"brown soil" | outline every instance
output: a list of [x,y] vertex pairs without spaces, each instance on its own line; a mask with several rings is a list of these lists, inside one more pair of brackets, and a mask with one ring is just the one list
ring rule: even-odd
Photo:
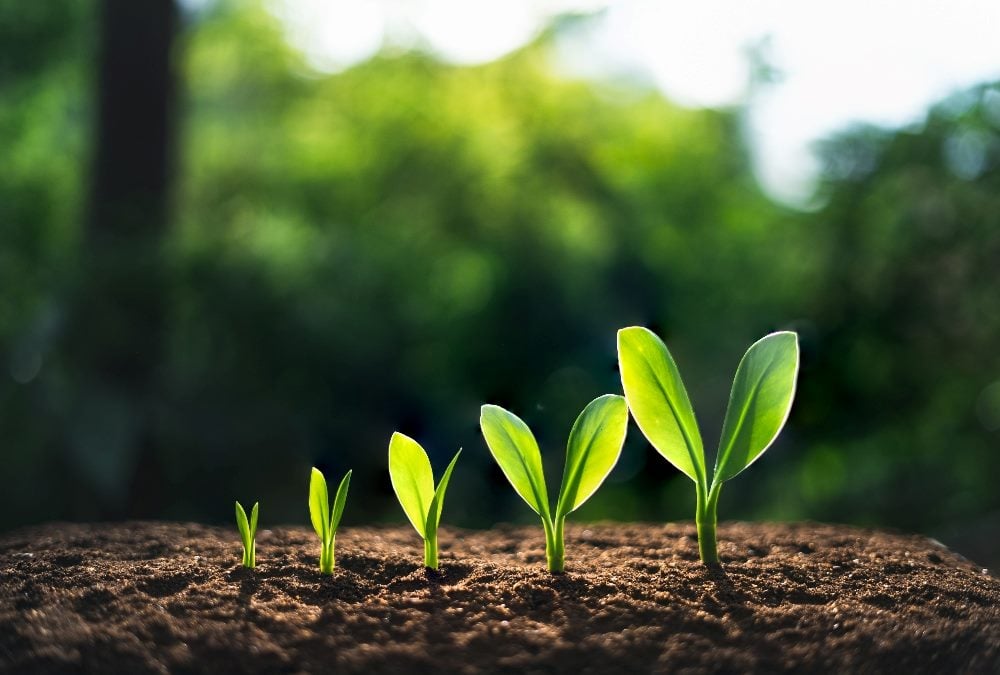
[[567,534],[568,572],[557,576],[545,571],[541,528],[500,528],[486,532],[442,531],[442,567],[438,574],[421,568],[422,545],[410,528],[344,530],[337,540],[337,571],[324,578],[317,571],[318,542],[310,530],[286,527],[259,533],[257,570],[240,569],[237,531],[187,524],[131,523],[120,525],[50,525],[0,536],[0,672],[201,673],[244,672],[721,672],[1000,672],[1000,580],[927,538],[824,525],[727,524],[720,527],[721,571],[700,565],[692,525],[605,525],[569,527]]

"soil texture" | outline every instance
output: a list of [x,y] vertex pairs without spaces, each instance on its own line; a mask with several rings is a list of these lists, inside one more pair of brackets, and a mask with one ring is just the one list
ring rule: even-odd
[[546,572],[542,528],[499,527],[489,531],[442,530],[440,571],[422,568],[422,542],[410,528],[347,528],[337,537],[337,568],[331,577],[318,574],[318,538],[306,528],[280,528],[258,532],[257,569],[242,569],[237,530],[186,524],[138,522],[112,525],[52,524],[0,536],[0,673],[422,673],[815,672],[1000,673],[1000,579],[927,538],[845,527],[810,524],[724,524],[719,527],[721,568],[708,568],[699,562],[693,525],[600,524],[567,528],[567,573],[555,575]]

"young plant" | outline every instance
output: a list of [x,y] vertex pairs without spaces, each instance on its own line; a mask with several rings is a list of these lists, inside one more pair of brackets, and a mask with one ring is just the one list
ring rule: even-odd
[[712,476],[709,481],[702,441],[693,410],[676,365],[664,343],[654,333],[643,327],[629,327],[618,331],[618,351],[622,382],[629,409],[641,430],[654,448],[679,470],[696,483],[696,523],[701,560],[708,565],[719,563],[716,538],[717,506],[722,484],[740,473],[758,458],[772,444],[787,420],[793,401],[799,364],[798,334],[785,331],[770,334],[752,344],[737,367]]
[[528,426],[517,416],[496,405],[484,405],[481,410],[481,427],[491,453],[518,494],[540,517],[545,531],[547,564],[550,572],[564,571],[564,523],[567,515],[583,504],[599,487],[618,461],[627,429],[628,412],[624,397],[605,394],[588,404],[574,423],[568,439],[564,471],[557,504],[554,511],[550,507],[539,447]]
[[315,531],[321,541],[321,550],[319,564],[321,574],[332,574],[335,564],[334,550],[336,533],[342,516],[347,496],[352,470],[347,472],[338,487],[331,512],[326,480],[321,471],[312,467],[309,492],[309,507],[311,521]]
[[235,505],[235,510],[236,520],[242,541],[243,549],[242,563],[243,567],[253,569],[255,566],[255,536],[258,520],[259,503],[255,503],[252,508],[250,517],[248,522],[246,513],[240,503],[236,500]]
[[427,568],[438,570],[438,543],[437,536],[445,494],[452,472],[461,452],[460,448],[444,472],[435,490],[430,462],[425,450],[413,439],[396,431],[391,438],[389,446],[389,469],[392,486],[408,519],[424,541],[424,563]]

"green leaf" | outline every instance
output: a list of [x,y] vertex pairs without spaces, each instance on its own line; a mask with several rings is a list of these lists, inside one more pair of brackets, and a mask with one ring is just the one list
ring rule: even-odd
[[449,483],[452,472],[462,451],[460,448],[443,474],[439,483],[434,493],[427,515],[425,526],[426,537],[437,531],[440,521],[445,493]]
[[347,497],[350,481],[352,474],[352,470],[348,470],[338,487],[335,497],[333,511],[329,526],[329,530],[331,539],[335,535],[340,523],[343,513]]
[[784,425],[790,412],[794,396],[799,365],[799,350],[797,336],[794,332],[783,331],[770,334],[759,340],[750,347],[738,366],[723,427],[714,475],[714,482],[721,483],[737,475],[753,462],[772,444]]
[[532,509],[546,520],[551,520],[540,452],[536,441],[527,425],[517,416],[498,406],[485,404],[481,409],[481,427],[491,453],[515,490],[528,504]]
[[579,507],[600,487],[619,459],[627,430],[628,412],[624,397],[609,394],[597,398],[587,405],[575,422],[568,438],[566,461],[556,514],[556,518],[564,517]]
[[667,348],[660,338],[644,327],[629,327],[618,331],[618,351],[622,382],[629,409],[641,430],[654,448],[672,464],[697,483],[705,483],[705,463],[703,446],[694,412],[676,365]]
[[311,522],[317,535],[322,541],[326,541],[329,522],[329,501],[326,481],[324,475],[317,468],[313,467],[311,473],[309,492],[309,506]]
[[425,525],[431,502],[434,496],[434,486],[432,470],[428,456],[422,447],[413,439],[396,431],[391,438],[389,446],[389,468],[391,483],[405,514],[418,533],[423,537],[426,533]]
[[255,502],[254,506],[252,508],[249,524],[249,530],[251,539],[253,539],[257,530],[258,519],[259,509],[259,502]]
[[235,515],[239,532],[241,537],[244,548],[248,550],[249,548],[252,537],[246,514],[240,503],[236,500],[235,507]]

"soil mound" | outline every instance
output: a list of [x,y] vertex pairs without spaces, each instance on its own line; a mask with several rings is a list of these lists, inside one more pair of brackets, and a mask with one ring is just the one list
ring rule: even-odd
[[0,536],[0,673],[205,673],[246,672],[441,673],[797,672],[1000,672],[1000,579],[926,538],[829,525],[723,524],[719,529],[722,569],[705,568],[698,560],[694,528],[691,524],[568,526],[566,574],[552,575],[545,570],[542,528],[499,527],[489,531],[442,530],[440,572],[422,568],[422,544],[410,528],[347,528],[337,538],[337,569],[331,578],[317,572],[318,539],[306,528],[279,528],[258,533],[257,569],[242,570],[237,531],[198,525],[142,522],[113,525],[49,525]]

